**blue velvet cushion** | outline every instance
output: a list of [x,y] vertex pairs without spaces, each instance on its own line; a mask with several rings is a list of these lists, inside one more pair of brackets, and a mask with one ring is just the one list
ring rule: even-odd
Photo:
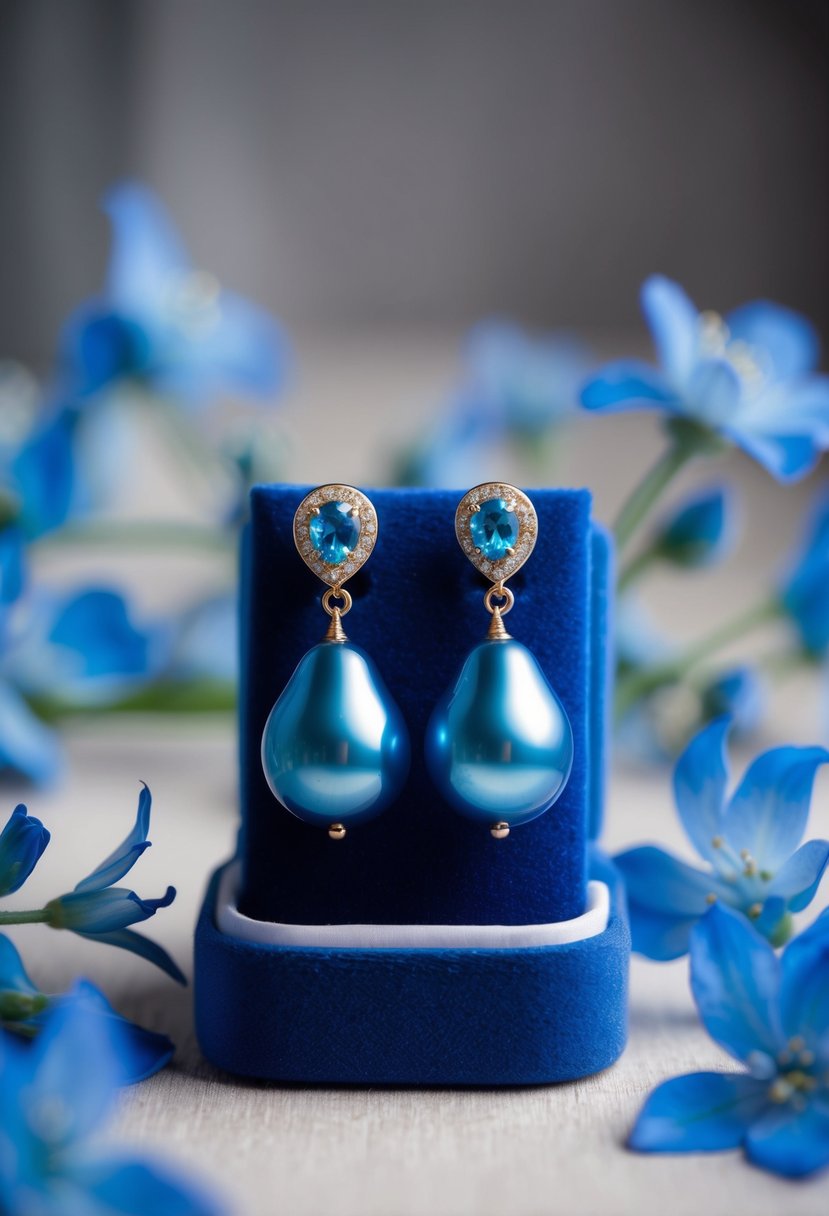
[[627,1029],[627,977],[630,943],[619,890],[607,865],[599,876],[611,885],[613,909],[606,931],[580,942],[522,949],[336,949],[265,946],[221,935],[213,922],[219,875],[210,884],[196,933],[196,1028],[202,1051],[212,1062],[230,1072],[281,1082],[440,1085],[532,1085],[576,1079],[610,1066],[623,1050]]
[[[463,555],[454,536],[454,513],[462,492],[367,489],[379,515],[379,541],[365,568],[348,584],[355,602],[344,623],[350,638],[373,655],[408,724],[412,739],[413,766],[402,796],[383,816],[352,831],[342,843],[294,818],[274,800],[262,773],[258,750],[267,715],[305,651],[322,638],[327,620],[318,603],[324,587],[306,568],[294,548],[291,520],[308,487],[266,486],[255,489],[243,567],[241,729],[243,912],[256,919],[298,923],[544,923],[576,917],[584,908],[587,827],[600,799],[601,733],[589,707],[603,680],[603,644],[591,614],[591,561],[606,562],[606,549],[594,539],[587,491],[533,490],[531,496],[539,517],[538,543],[526,566],[509,582],[517,601],[506,622],[510,631],[533,651],[564,704],[573,728],[576,756],[567,789],[551,811],[500,841],[452,812],[438,797],[426,773],[422,753],[423,733],[434,702],[455,677],[468,650],[484,636],[488,619],[481,600],[488,585]],[[590,649],[602,657],[591,671]]]

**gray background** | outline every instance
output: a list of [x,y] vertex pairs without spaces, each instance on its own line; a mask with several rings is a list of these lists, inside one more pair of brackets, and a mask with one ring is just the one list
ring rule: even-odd
[[64,311],[101,282],[107,230],[95,202],[109,182],[137,174],[162,193],[199,262],[277,311],[291,327],[462,326],[494,310],[534,323],[620,330],[638,325],[636,295],[641,278],[657,268],[682,280],[701,305],[725,306],[764,294],[807,310],[826,329],[829,228],[827,4],[799,0],[400,0],[120,0],[2,0],[0,72],[0,269],[0,353],[45,361]]

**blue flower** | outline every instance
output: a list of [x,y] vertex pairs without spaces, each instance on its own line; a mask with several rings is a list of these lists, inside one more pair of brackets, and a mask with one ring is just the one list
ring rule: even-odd
[[688,419],[707,433],[740,447],[782,482],[799,479],[811,470],[829,443],[829,378],[814,374],[818,357],[818,339],[806,318],[766,301],[751,302],[723,318],[709,312],[700,314],[680,287],[662,276],[652,276],[642,287],[642,306],[662,365],[658,369],[637,360],[621,360],[605,366],[583,389],[582,404],[589,410],[656,408],[672,417]]
[[829,649],[829,491],[823,490],[816,502],[799,557],[781,589],[781,605],[797,630],[804,653],[816,658],[822,657]]
[[162,898],[145,900],[131,890],[111,885],[126,875],[151,843],[147,838],[150,823],[151,793],[144,784],[139,798],[136,820],[132,830],[123,842],[89,875],[78,883],[72,892],[61,896],[47,903],[48,923],[54,929],[68,929],[84,937],[129,950],[155,964],[178,982],[187,983],[183,973],[162,947],[127,927],[148,919],[160,908],[169,906],[175,898],[176,890],[171,885]]
[[698,870],[657,847],[645,846],[629,850],[614,858],[626,884],[634,950],[660,962],[686,954],[693,926],[713,902],[729,905],[751,919],[762,934],[779,944],[790,933],[791,913],[801,911],[811,902],[829,860],[829,842],[813,839],[801,845],[807,822],[814,778],[819,766],[829,761],[829,752],[819,747],[779,747],[763,753],[750,765],[733,795],[727,799],[728,770],[725,749],[729,721],[723,718],[706,727],[691,741],[675,767],[674,788],[680,820],[693,846],[707,865]]
[[651,547],[663,559],[678,567],[693,568],[711,564],[723,557],[731,546],[735,534],[731,493],[725,486],[715,486],[696,492],[679,506],[659,527]]
[[50,840],[50,834],[39,820],[28,815],[26,807],[21,804],[16,807],[0,835],[0,896],[8,895],[18,890],[26,881],[34,869]]
[[460,485],[481,477],[481,470],[489,460],[503,459],[503,443],[513,440],[536,447],[538,439],[575,414],[578,403],[578,392],[592,364],[587,349],[568,333],[532,337],[517,326],[501,321],[486,321],[473,328],[465,340],[462,366],[458,382],[449,394],[436,425],[414,451],[408,454],[401,470],[401,480],[406,484]]
[[79,401],[122,382],[138,382],[185,405],[200,406],[227,392],[270,400],[283,383],[288,351],[283,333],[270,316],[246,300],[223,289],[213,277],[194,268],[158,199],[146,188],[130,182],[111,191],[103,204],[113,226],[113,244],[106,288],[102,296],[83,305],[67,324],[62,335],[58,391],[67,402]]
[[137,1212],[171,1216],[211,1216],[219,1211],[216,1203],[193,1182],[168,1168],[104,1146],[98,1139],[117,1096],[124,1072],[123,1059],[133,1048],[113,1021],[105,1035],[97,993],[82,982],[55,1009],[35,1043],[27,1047],[8,1034],[0,1037],[0,1210],[11,1213],[35,1213],[39,1216],[133,1216]]
[[748,735],[758,727],[765,710],[767,687],[756,669],[744,664],[720,673],[703,687],[701,694],[703,720],[707,722],[724,717],[730,718],[735,737]]
[[471,408],[512,434],[534,438],[575,413],[578,405],[578,392],[591,365],[590,355],[583,343],[568,334],[556,334],[534,337],[515,325],[504,321],[493,320],[481,323],[471,330],[466,340],[465,368],[462,380],[462,394]]
[[664,1082],[648,1098],[628,1141],[633,1149],[649,1152],[718,1151],[742,1147],[751,1163],[793,1179],[807,1176],[829,1165],[829,911],[825,911],[810,928],[792,941],[779,959],[770,945],[739,915],[719,905],[711,909],[693,931],[691,942],[691,987],[701,1019],[712,1038],[743,1065],[747,1071],[726,1073],[708,1072],[680,1076]]
[[[122,1071],[118,1083],[125,1085],[136,1083],[160,1071],[172,1058],[175,1046],[166,1035],[148,1030],[123,1018],[112,1007],[100,991],[90,984],[85,983],[90,1012],[100,1020],[101,1033],[110,1038],[115,1031],[124,1047],[117,1057]],[[29,1037],[35,1037],[43,1030],[54,1011],[67,999],[64,995],[48,996],[37,989],[26,972],[19,954],[9,938],[0,933],[0,1026],[9,1031]]]
[[64,524],[72,512],[78,486],[74,445],[77,416],[72,409],[49,406],[37,420],[18,448],[6,453],[3,463],[3,479],[17,497],[19,511],[17,522],[27,539],[37,538]]
[[160,674],[167,662],[171,637],[170,627],[163,623],[136,627],[123,596],[109,589],[93,588],[57,594],[41,588],[0,613],[0,768],[11,768],[37,783],[50,783],[61,770],[61,753],[57,737],[33,711],[29,702],[97,706],[109,704],[131,694]]

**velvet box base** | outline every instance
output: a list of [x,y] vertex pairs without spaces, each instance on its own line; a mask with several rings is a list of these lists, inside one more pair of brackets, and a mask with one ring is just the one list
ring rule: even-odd
[[272,1081],[301,1083],[485,1086],[535,1085],[576,1079],[599,1071],[616,1061],[626,1041],[629,937],[620,891],[611,884],[610,911],[605,930],[564,944],[513,948],[338,948],[264,944],[229,935],[217,929],[217,906],[223,870],[218,870],[208,888],[196,932],[196,1029],[205,1058],[228,1072]]

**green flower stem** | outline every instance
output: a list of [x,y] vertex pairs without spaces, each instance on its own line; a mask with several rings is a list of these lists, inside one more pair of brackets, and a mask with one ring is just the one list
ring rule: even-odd
[[727,446],[721,438],[707,428],[687,419],[671,418],[666,425],[671,444],[624,503],[613,528],[618,552],[621,553],[679,471],[694,457],[706,454],[714,455],[723,452]]
[[183,548],[228,553],[235,552],[235,539],[228,533],[216,528],[176,521],[132,520],[95,520],[90,522],[68,525],[33,542],[33,547],[40,549],[55,549],[74,546],[92,546],[147,549]]
[[649,545],[623,567],[619,575],[617,583],[617,594],[621,595],[640,579],[660,556],[660,550],[658,545]]
[[782,611],[778,597],[771,597],[717,628],[714,632],[691,646],[676,658],[654,666],[636,671],[618,684],[616,692],[615,712],[617,721],[639,700],[662,687],[680,681],[696,666],[726,646],[758,628],[778,618]]
[[50,918],[50,913],[46,908],[42,909],[27,911],[18,911],[0,912],[0,925],[17,925],[33,923],[47,923]]
[[236,704],[236,685],[217,680],[195,679],[186,681],[160,680],[137,690],[118,701],[94,705],[73,702],[45,696],[31,695],[27,697],[28,704],[38,717],[47,722],[53,722],[72,717],[90,717],[117,714],[146,713],[161,714],[224,713],[232,711]]

